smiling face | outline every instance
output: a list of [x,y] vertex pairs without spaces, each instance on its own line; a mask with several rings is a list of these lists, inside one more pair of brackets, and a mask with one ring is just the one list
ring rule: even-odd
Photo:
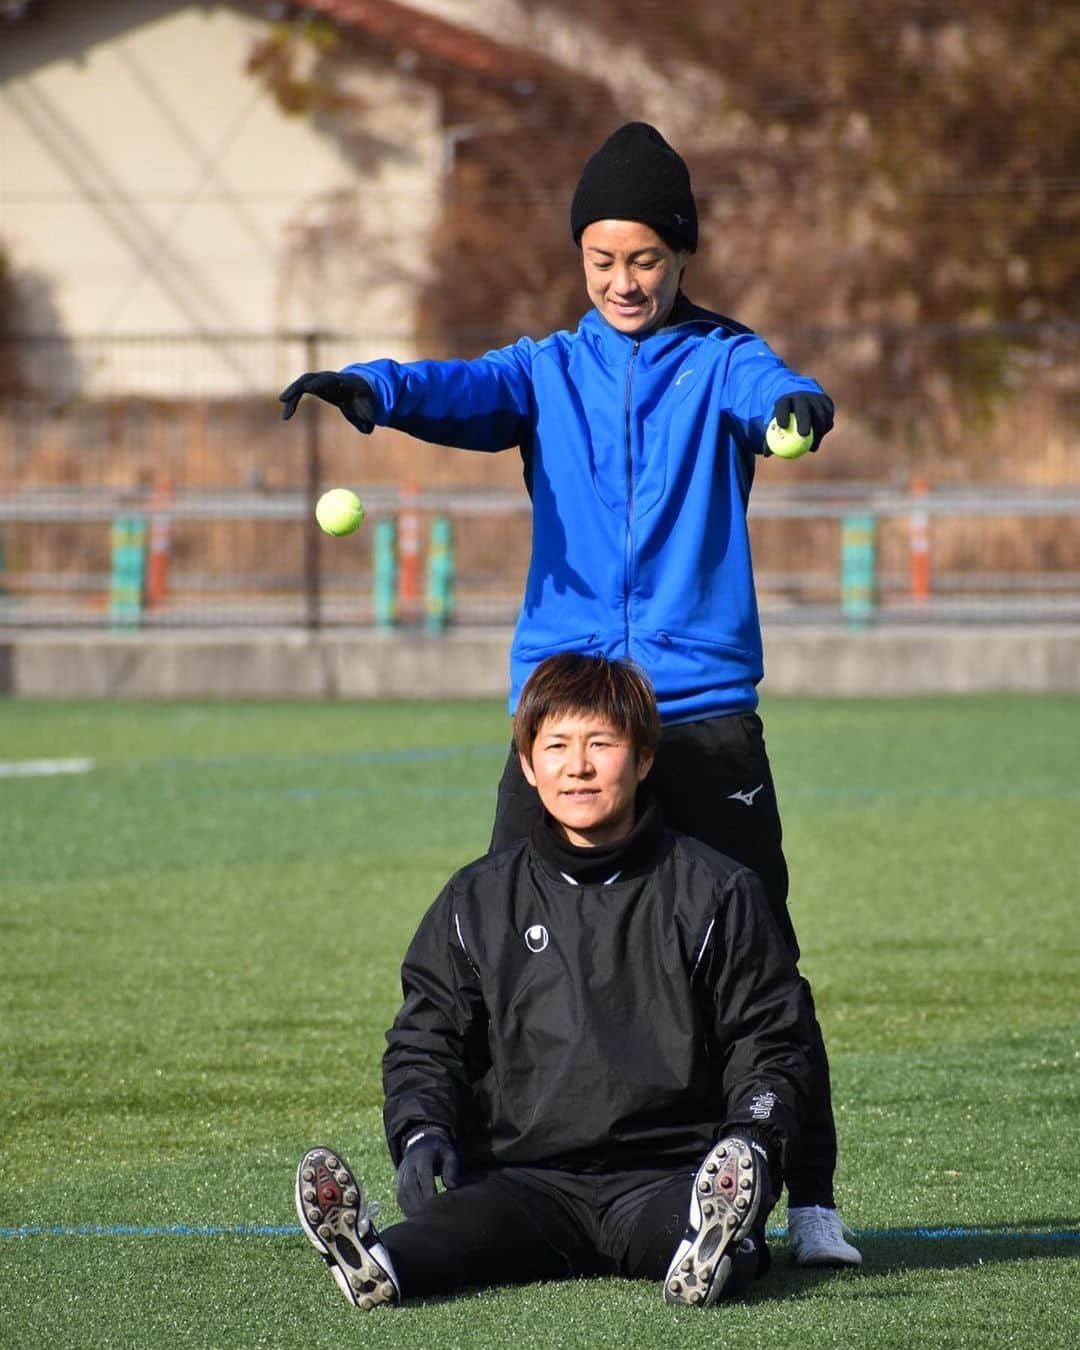
[[580,236],[587,291],[590,299],[603,318],[617,330],[629,336],[640,336],[658,327],[667,319],[679,288],[687,254],[672,250],[654,229],[643,223],[631,221],[603,220],[589,224]]
[[541,723],[529,756],[520,755],[524,776],[537,790],[542,803],[570,843],[579,846],[597,846],[612,843],[628,834],[634,825],[634,801],[637,788],[652,767],[652,754],[639,755],[628,736],[602,716],[572,713],[549,716]]

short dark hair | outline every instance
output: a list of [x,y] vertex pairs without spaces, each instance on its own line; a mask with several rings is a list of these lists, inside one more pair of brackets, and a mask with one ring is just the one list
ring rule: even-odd
[[659,742],[661,727],[654,692],[646,674],[630,660],[610,660],[602,655],[564,653],[547,658],[534,669],[523,688],[513,721],[515,747],[531,761],[532,748],[540,727],[548,718],[565,714],[593,714],[603,717],[631,741],[638,758],[654,753]]

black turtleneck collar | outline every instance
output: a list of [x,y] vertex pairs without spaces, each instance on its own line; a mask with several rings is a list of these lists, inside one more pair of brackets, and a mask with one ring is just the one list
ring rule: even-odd
[[720,327],[731,333],[751,334],[753,330],[734,319],[705,309],[691,302],[681,289],[677,293],[671,310],[658,331],[690,322],[701,322]]
[[595,847],[579,847],[566,840],[550,815],[546,811],[533,828],[531,842],[539,856],[560,873],[568,875],[581,884],[606,881],[617,873],[620,880],[640,875],[650,870],[663,851],[667,835],[658,807],[648,794],[639,789],[635,805],[636,821],[630,833],[614,843]]

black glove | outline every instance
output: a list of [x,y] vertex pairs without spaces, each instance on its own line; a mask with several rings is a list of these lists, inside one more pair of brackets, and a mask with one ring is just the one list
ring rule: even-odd
[[278,397],[285,405],[282,416],[284,421],[291,418],[304,394],[310,394],[338,407],[347,420],[359,430],[368,435],[375,425],[375,396],[369,384],[358,375],[328,371],[306,373],[290,384]]
[[796,418],[797,431],[801,437],[813,430],[814,439],[810,449],[815,451],[823,438],[834,425],[834,404],[826,394],[815,394],[795,393],[783,396],[776,401],[773,415],[779,427],[787,429],[793,412]]
[[445,1132],[437,1128],[427,1128],[413,1133],[406,1145],[402,1159],[397,1171],[397,1197],[400,1208],[407,1217],[413,1217],[436,1193],[435,1177],[441,1176],[445,1186],[451,1189],[457,1186],[459,1173],[459,1157],[452,1141]]

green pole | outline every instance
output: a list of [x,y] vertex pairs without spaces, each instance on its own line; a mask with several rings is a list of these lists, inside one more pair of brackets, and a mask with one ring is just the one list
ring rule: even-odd
[[145,570],[147,527],[145,519],[140,516],[118,517],[113,523],[111,541],[111,579],[110,612],[112,627],[118,630],[138,629],[142,613]]
[[432,521],[428,552],[425,605],[426,611],[426,630],[429,634],[436,635],[444,633],[451,619],[454,564],[451,520],[445,516],[438,516]]
[[397,615],[397,557],[395,521],[391,518],[381,518],[376,521],[374,529],[373,558],[374,622],[377,631],[387,632],[393,629]]
[[841,610],[846,625],[852,628],[864,628],[870,626],[874,613],[876,597],[876,520],[874,515],[861,513],[845,515],[842,522],[841,563]]

